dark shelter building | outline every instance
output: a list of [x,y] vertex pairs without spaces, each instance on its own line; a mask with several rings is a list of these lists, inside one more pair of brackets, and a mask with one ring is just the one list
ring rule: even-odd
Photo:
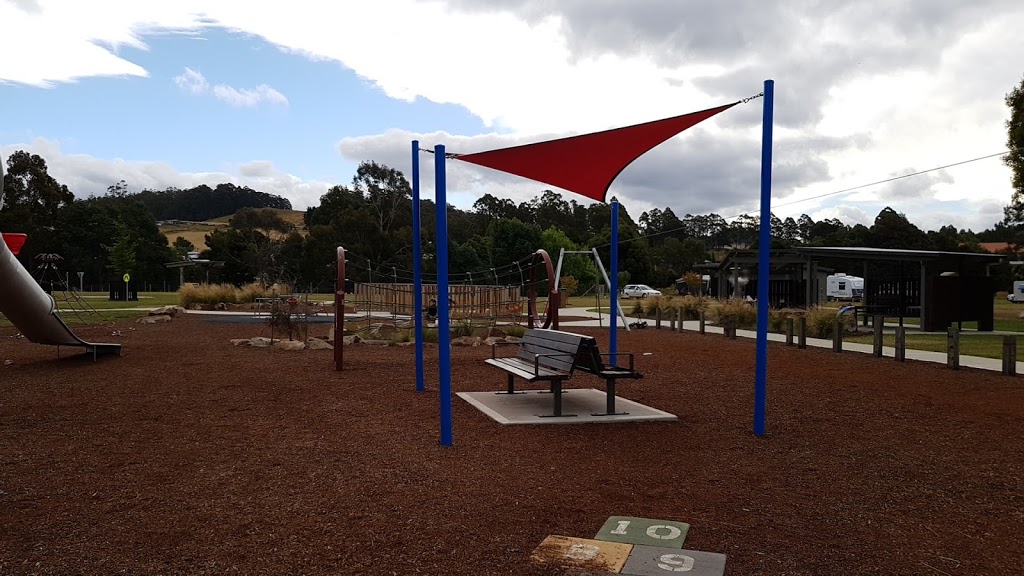
[[[825,278],[835,268],[864,277],[864,298],[857,311],[865,318],[876,316],[899,318],[919,318],[922,331],[942,331],[952,325],[976,320],[979,331],[992,331],[994,327],[994,298],[997,287],[991,273],[993,267],[1003,262],[1004,255],[954,252],[846,247],[801,247],[770,251],[769,304],[775,307],[803,307],[816,305],[825,300]],[[717,297],[756,298],[758,257],[757,250],[730,252],[714,271],[711,294]]]

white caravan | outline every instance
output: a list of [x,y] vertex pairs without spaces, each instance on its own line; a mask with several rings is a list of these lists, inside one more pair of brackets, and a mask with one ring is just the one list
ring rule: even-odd
[[1018,281],[1013,281],[1012,290],[1008,293],[1007,298],[1011,303],[1019,303],[1024,302],[1024,281]]
[[864,286],[864,281],[862,277],[850,276],[843,273],[837,273],[826,277],[826,297],[831,300],[857,300],[863,298]]

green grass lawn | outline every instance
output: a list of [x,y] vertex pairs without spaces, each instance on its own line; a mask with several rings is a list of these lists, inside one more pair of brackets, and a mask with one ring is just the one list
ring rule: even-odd
[[[139,293],[139,301],[110,301],[106,292],[85,292],[81,294],[83,300],[91,307],[100,310],[123,308],[150,307],[159,307],[179,304],[178,295],[174,292],[153,292]],[[62,306],[62,300],[58,294],[57,299],[58,307]]]
[[[176,293],[157,292],[149,293],[139,293],[139,301],[109,301],[107,293],[95,292],[87,292],[81,294],[85,303],[97,311],[99,315],[86,313],[76,314],[69,309],[59,294],[57,300],[58,310],[63,310],[60,317],[69,325],[97,324],[107,320],[114,320],[136,318],[146,315],[147,311],[127,310],[123,308],[153,308],[178,304],[178,298]],[[12,324],[0,313],[0,326],[6,327]],[[82,307],[74,303],[75,310]]]
[[[986,334],[970,334],[960,333],[960,354],[965,355],[992,358],[1002,358],[1002,336]],[[947,336],[942,334],[907,334],[906,339],[906,347],[910,349],[937,352],[947,352]],[[869,333],[857,336],[847,335],[843,337],[845,342],[855,342],[869,345],[873,343],[873,336]],[[884,346],[895,347],[895,336],[891,334],[883,335]]]

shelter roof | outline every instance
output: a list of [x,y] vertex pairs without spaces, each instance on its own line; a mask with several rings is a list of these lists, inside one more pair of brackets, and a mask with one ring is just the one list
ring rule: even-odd
[[857,259],[864,260],[891,260],[914,261],[918,262],[945,259],[954,259],[976,263],[998,263],[1004,259],[1006,255],[998,254],[963,252],[872,248],[864,247],[801,247],[793,249],[797,254],[810,256]]

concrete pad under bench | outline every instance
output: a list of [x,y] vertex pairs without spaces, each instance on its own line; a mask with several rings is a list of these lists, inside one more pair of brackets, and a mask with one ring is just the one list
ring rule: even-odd
[[593,416],[606,410],[606,392],[595,389],[576,389],[563,390],[562,403],[563,417],[551,416],[553,398],[551,393],[540,391],[512,394],[500,394],[493,392],[462,392],[457,395],[474,406],[500,424],[558,424],[609,423],[643,421],[674,421],[678,419],[675,415],[620,397],[616,398],[617,410],[626,413],[607,416]]

